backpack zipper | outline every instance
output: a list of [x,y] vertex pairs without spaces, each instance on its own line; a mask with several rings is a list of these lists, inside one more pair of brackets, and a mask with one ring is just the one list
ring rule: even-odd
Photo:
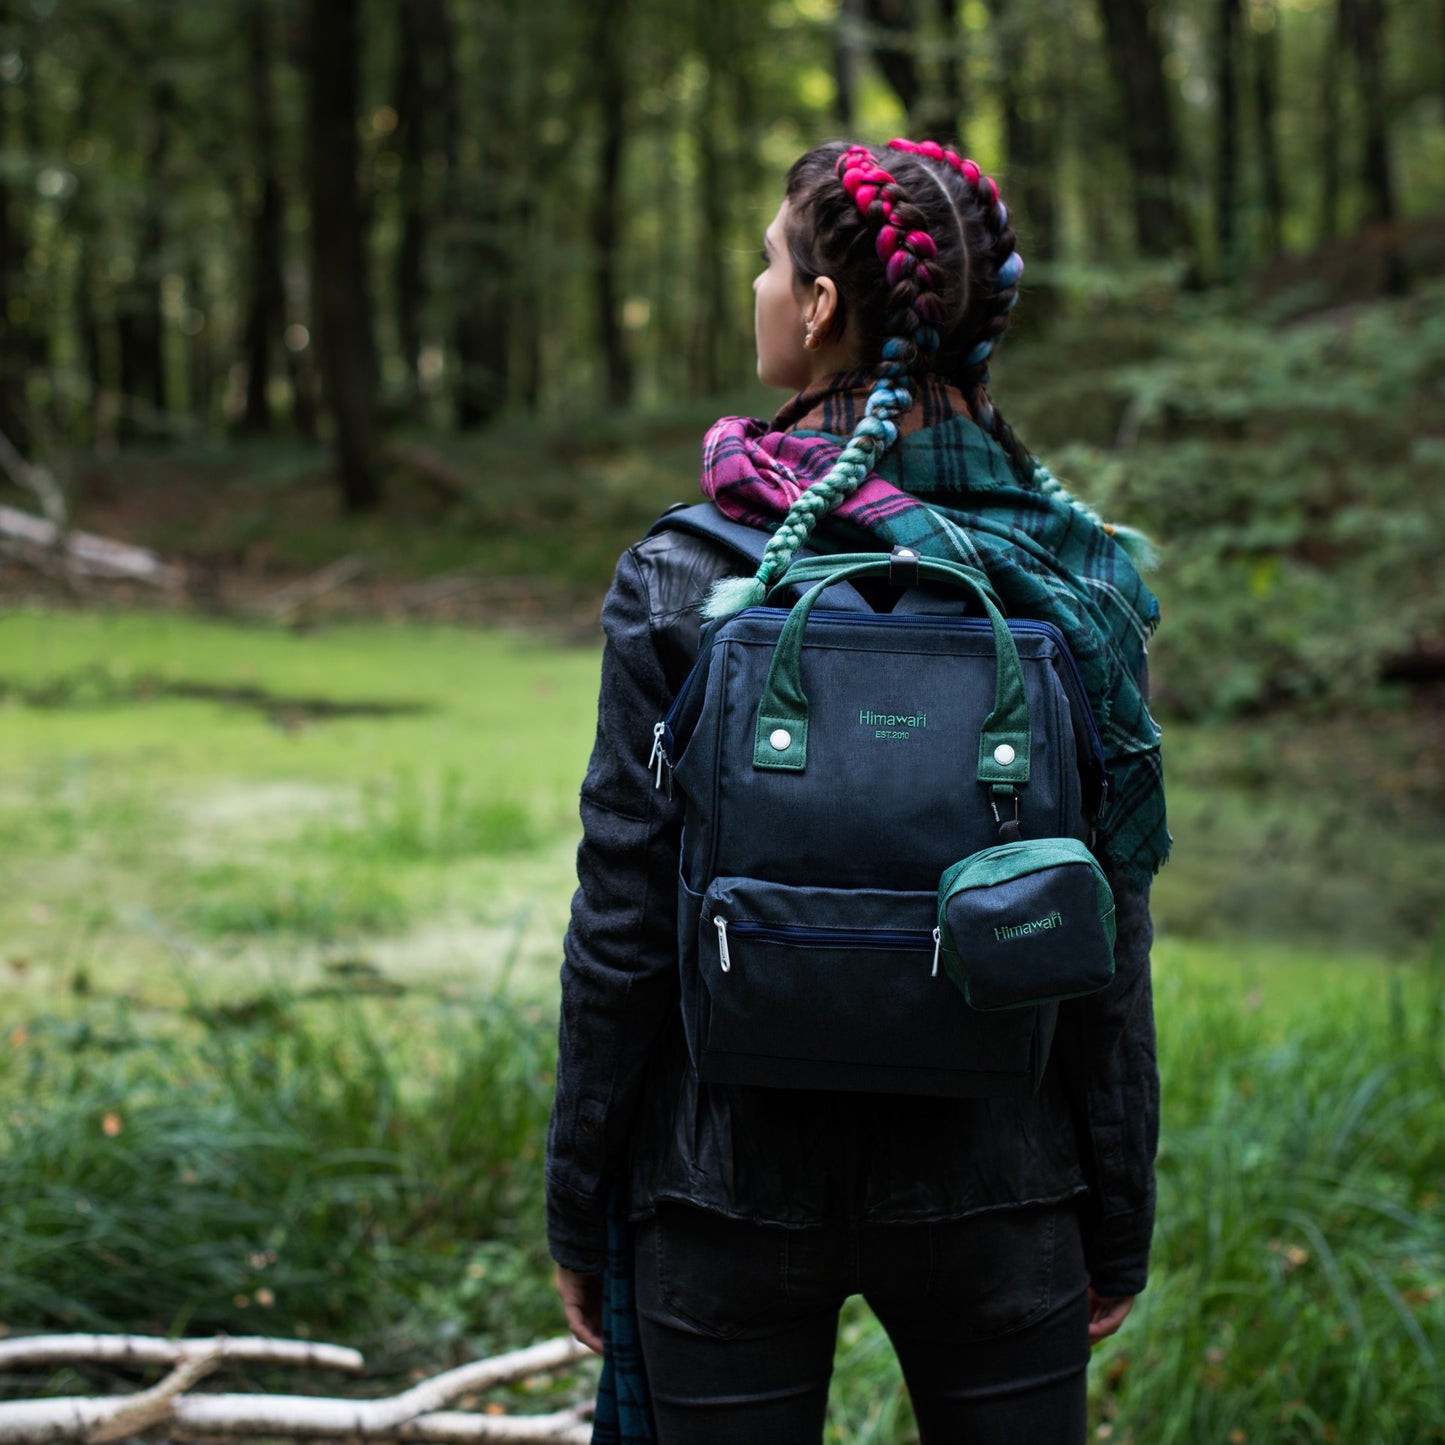
[[729,936],[794,947],[848,947],[932,952],[931,976],[937,976],[941,945],[940,930],[858,930],[826,928],[803,925],[771,925],[749,920],[729,920],[723,915],[714,913],[712,921],[717,932],[720,966],[724,973],[732,971]]
[[664,719],[653,726],[652,746],[646,766],[650,771],[655,767],[655,775],[654,790],[661,789],[666,775],[668,798],[672,797],[671,765],[665,744],[667,723]]

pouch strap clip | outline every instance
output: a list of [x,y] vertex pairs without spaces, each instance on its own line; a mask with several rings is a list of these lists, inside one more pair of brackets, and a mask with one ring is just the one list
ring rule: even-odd
[[[1021,841],[1020,810],[1019,792],[1010,786],[994,787],[990,803],[995,822],[998,826],[999,839],[1001,843],[1011,843]],[[1001,816],[999,803],[1002,798],[1006,811],[1010,797],[1012,801],[1012,817]]]

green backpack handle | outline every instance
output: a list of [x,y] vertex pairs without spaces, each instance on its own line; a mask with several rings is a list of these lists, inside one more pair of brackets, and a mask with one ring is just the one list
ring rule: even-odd
[[[801,684],[800,663],[805,630],[811,611],[822,591],[836,583],[889,574],[890,558],[882,552],[825,556],[796,560],[773,588],[814,583],[792,607],[779,636],[757,712],[754,767],[799,772],[806,768],[809,704]],[[991,623],[996,655],[995,704],[981,731],[976,777],[980,783],[996,787],[1018,787],[1027,783],[1030,769],[1031,725],[1022,671],[1016,647],[989,581],[981,571],[944,559],[917,558],[918,578],[942,583],[970,592],[982,605]]]

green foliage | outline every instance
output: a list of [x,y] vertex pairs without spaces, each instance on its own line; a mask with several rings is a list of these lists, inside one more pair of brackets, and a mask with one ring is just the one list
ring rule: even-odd
[[[1445,1430],[1445,1235],[1438,1220],[1445,1176],[1445,952],[1438,956],[1431,976],[1385,972],[1372,959],[1330,968],[1299,954],[1239,965],[1236,950],[1161,949],[1157,998],[1165,1111],[1156,1238],[1149,1285],[1118,1337],[1098,1348],[1092,1371],[1094,1437],[1123,1445],[1192,1445],[1199,1441],[1369,1442],[1374,1445],[1427,1445]],[[857,1315],[844,1325],[832,1429],[837,1441],[915,1442],[897,1370],[881,1330]]]
[[1166,726],[1165,753],[1174,859],[1154,884],[1155,920],[1160,928],[1184,937],[1309,937],[1339,947],[1373,949],[1389,944],[1419,954],[1442,926],[1441,886],[1445,849],[1438,822],[1445,802],[1445,768],[1433,741],[1439,724],[1429,711],[1400,708],[1309,721],[1286,715],[1204,727]]
[[[1434,283],[1408,301],[1379,303],[1282,326],[1213,301],[1179,306],[1176,326],[1154,325],[1143,333],[1149,357],[1063,382],[1069,420],[1093,413],[1080,434],[1098,437],[1095,446],[1063,445],[1050,458],[1102,512],[1142,526],[1162,542],[1166,561],[1158,579],[1166,618],[1150,660],[1158,708],[1176,715],[1211,718],[1299,703],[1359,706],[1379,699],[1378,685],[1402,659],[1438,648],[1445,635],[1445,589],[1440,585],[1439,540],[1445,533],[1445,492],[1437,485],[1443,451],[1431,429],[1445,393],[1445,288]],[[1052,390],[1046,379],[1038,394],[1026,396],[1023,414],[1046,412]],[[1112,428],[1113,451],[1102,450],[1099,421]]]
[[43,1018],[16,1036],[0,1061],[0,1231],[8,1265],[0,1282],[0,1321],[23,1327],[267,1332],[341,1336],[394,1351],[463,1334],[475,1348],[550,1328],[542,1260],[538,1151],[550,1098],[551,1021],[547,1011],[500,996],[449,1004],[408,1000],[403,1024],[339,997],[318,1005],[280,994],[226,1010],[196,1009],[202,1027],[168,1039],[145,1037],[122,1011],[102,1035]]
[[1266,974],[1243,996],[1213,983],[1167,976],[1160,994],[1161,1067],[1170,1120],[1161,1151],[1156,1275],[1127,1331],[1102,1359],[1100,1402],[1119,1442],[1225,1440],[1233,1429],[1286,1441],[1367,1440],[1385,1445],[1435,1439],[1445,1427],[1445,1239],[1439,1224],[1445,1137],[1445,979],[1440,958],[1433,979],[1368,972],[1346,982],[1316,981],[1317,998],[1284,1014]]

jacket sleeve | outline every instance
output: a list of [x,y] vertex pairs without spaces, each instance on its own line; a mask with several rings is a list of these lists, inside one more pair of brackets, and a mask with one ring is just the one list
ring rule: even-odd
[[583,836],[578,855],[578,883],[564,946],[557,1087],[548,1137],[546,1184],[549,1248],[557,1263],[582,1273],[598,1273],[604,1268],[606,1187],[621,1168],[645,1070],[661,1031],[678,1010],[676,895],[682,802],[657,789],[648,763],[654,725],[666,713],[671,691],[653,636],[647,587],[636,558],[630,552],[623,557],[601,613],[605,637],[596,741],[580,796]]
[[1159,1124],[1159,1090],[1150,968],[1152,933],[1148,887],[1111,876],[1116,908],[1115,978],[1106,990],[1066,1005],[1060,1020],[1060,1042],[1070,1079],[1081,1159],[1090,1190],[1083,1214],[1086,1262],[1094,1289],[1105,1298],[1138,1294],[1145,1285],[1155,1209],[1155,1169]]

